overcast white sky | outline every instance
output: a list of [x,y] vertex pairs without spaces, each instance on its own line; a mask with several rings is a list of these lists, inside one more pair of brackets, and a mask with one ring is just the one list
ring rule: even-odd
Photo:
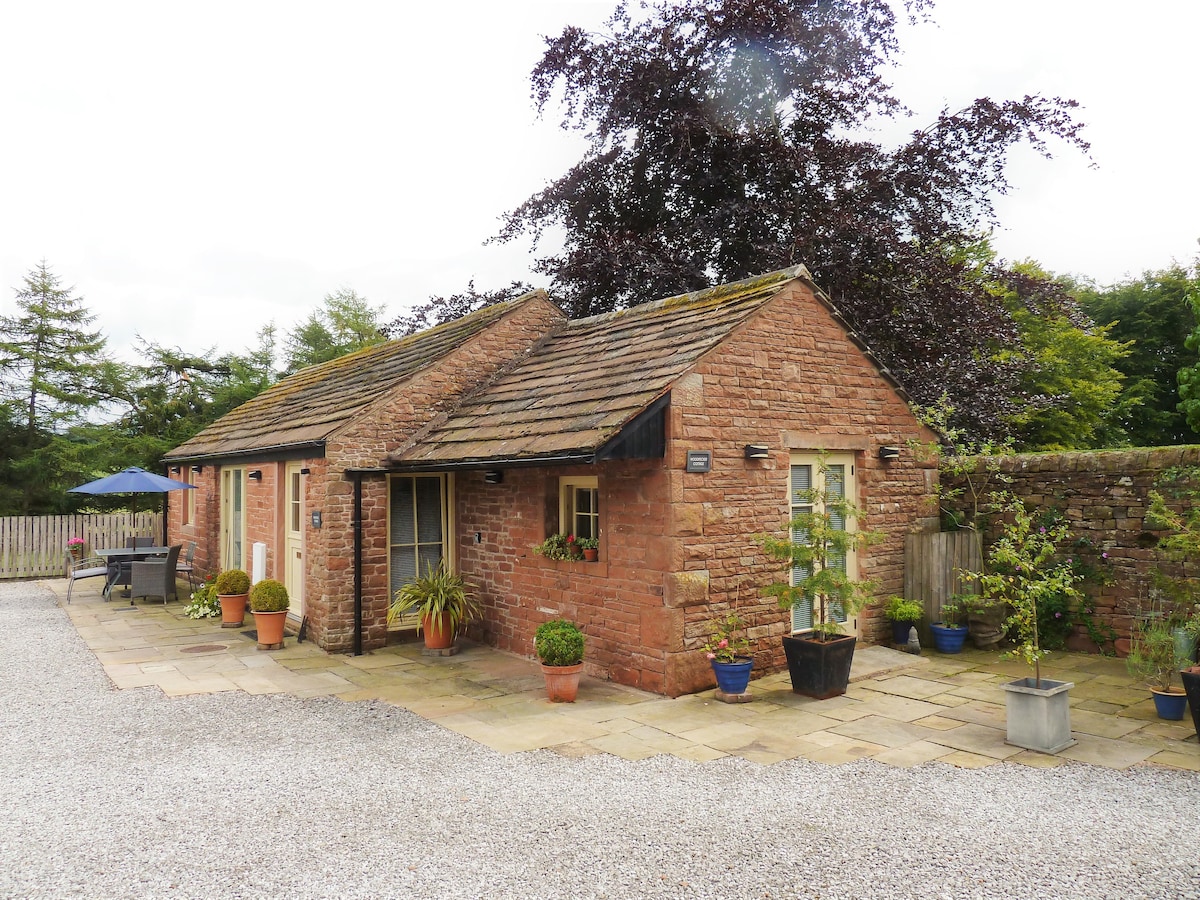
[[[542,38],[569,24],[597,27],[613,4],[588,0],[410,3],[384,2],[210,2],[203,4],[77,0],[0,0],[0,313],[13,313],[13,291],[41,258],[84,299],[117,355],[129,360],[135,332],[164,346],[242,352],[268,320],[286,332],[338,287],[352,288],[394,316],[431,295],[459,291],[473,276],[481,289],[531,277],[528,243],[484,247],[503,214],[564,170],[581,155],[580,139],[557,129],[557,110],[539,123],[529,100],[528,72],[540,57]],[[1079,99],[1096,167],[1066,148],[1053,162],[1020,153],[1010,171],[1015,191],[998,205],[1004,229],[993,242],[1006,259],[1035,258],[1052,271],[1088,276],[1103,284],[1196,256],[1200,227],[1195,40],[1200,30],[1200,4],[1193,0],[1147,0],[1137,5],[1072,0],[940,0],[932,23],[902,31],[906,55],[892,77],[898,96],[918,113],[904,129],[920,127],[944,104],[957,109],[980,95],[1004,100],[1036,92]]]

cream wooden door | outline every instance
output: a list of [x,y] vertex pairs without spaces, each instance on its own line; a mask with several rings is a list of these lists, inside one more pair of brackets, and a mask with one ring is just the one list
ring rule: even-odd
[[301,472],[302,466],[301,462],[287,463],[285,474],[284,582],[289,594],[289,616],[302,622],[304,614],[304,536],[306,521],[306,513],[304,499],[304,487],[306,476]]

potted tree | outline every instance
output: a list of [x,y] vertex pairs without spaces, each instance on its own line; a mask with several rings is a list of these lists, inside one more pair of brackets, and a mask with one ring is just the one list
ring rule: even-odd
[[892,623],[893,629],[892,635],[894,644],[907,644],[910,631],[922,617],[924,610],[919,602],[894,595],[887,603],[884,608],[884,613]]
[[271,579],[264,579],[253,586],[249,595],[249,605],[254,616],[259,649],[277,649],[283,646],[285,625],[289,599],[287,589],[281,582]]
[[718,619],[711,623],[712,632],[704,648],[713,670],[719,691],[723,694],[733,696],[745,695],[748,687],[753,661],[749,654],[750,644],[743,634],[744,622],[734,613],[730,613],[723,619]]
[[423,636],[425,648],[432,650],[446,650],[452,648],[460,628],[468,621],[480,613],[480,608],[460,575],[451,572],[442,560],[437,566],[428,566],[426,572],[396,591],[388,613],[388,624],[407,614],[416,614],[418,618],[417,631]]
[[219,572],[215,582],[215,588],[221,608],[222,628],[235,628],[243,625],[250,587],[250,579],[245,571],[237,569]]
[[569,620],[553,619],[541,624],[535,634],[535,652],[541,662],[548,698],[553,702],[572,702],[576,700],[581,672],[585,638],[578,626]]
[[1038,603],[1053,597],[1077,598],[1079,594],[1076,584],[1080,577],[1068,562],[1057,558],[1057,545],[1070,537],[1069,529],[1061,518],[1039,525],[1017,496],[1007,495],[1001,498],[1005,522],[1000,535],[988,550],[989,572],[977,573],[983,597],[1006,604],[1013,611],[1006,623],[1016,636],[1017,647],[1002,658],[1021,658],[1033,669],[1034,675],[1003,684],[1006,695],[1007,739],[1010,744],[1046,753],[1055,753],[1075,743],[1071,736],[1068,693],[1073,683],[1042,679],[1039,664],[1046,653],[1041,647],[1038,629]]
[[941,653],[952,654],[961,652],[967,636],[967,629],[959,621],[959,606],[955,603],[944,603],[941,608],[941,621],[932,623],[930,627],[936,650]]
[[[781,609],[790,610],[801,603],[812,610],[811,632],[783,635],[783,645],[794,692],[824,700],[846,692],[857,637],[843,633],[840,621],[855,615],[871,597],[872,583],[856,581],[843,565],[850,554],[878,540],[876,533],[855,529],[863,524],[862,512],[848,498],[822,487],[796,492],[802,503],[812,511],[799,514],[787,524],[788,538],[760,534],[757,539],[763,550],[788,574],[787,580],[771,583],[763,592],[776,598]],[[828,485],[825,461],[818,461],[819,482]]]
[[1166,618],[1152,613],[1141,618],[1132,629],[1130,650],[1126,660],[1127,667],[1131,674],[1145,681],[1150,688],[1159,719],[1181,720],[1187,707],[1187,695],[1183,689],[1173,687],[1174,676],[1179,666],[1176,656],[1176,642],[1172,627]]

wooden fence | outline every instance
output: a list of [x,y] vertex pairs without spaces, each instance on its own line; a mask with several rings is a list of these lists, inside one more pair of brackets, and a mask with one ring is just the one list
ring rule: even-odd
[[929,646],[929,623],[941,620],[941,608],[953,595],[977,591],[971,589],[971,582],[960,575],[964,571],[981,571],[981,557],[975,533],[967,530],[954,532],[914,533],[908,535],[906,541],[905,580],[904,597],[924,603],[925,615],[919,629],[923,645]]
[[86,552],[96,548],[124,546],[126,538],[133,536],[152,536],[160,542],[162,531],[162,512],[142,512],[138,513],[26,517],[0,517],[0,579],[55,577],[64,575],[68,540],[73,537],[83,537]]

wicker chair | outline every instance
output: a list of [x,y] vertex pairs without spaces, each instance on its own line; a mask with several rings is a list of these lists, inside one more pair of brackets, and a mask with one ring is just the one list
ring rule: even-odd
[[195,591],[196,587],[194,570],[194,555],[197,548],[197,542],[190,542],[182,562],[177,565],[177,573],[187,576],[190,590]]
[[165,557],[142,561],[136,561],[131,564],[131,604],[134,597],[163,597],[165,606],[171,596],[178,600],[176,568],[182,545],[176,545],[171,547]]

